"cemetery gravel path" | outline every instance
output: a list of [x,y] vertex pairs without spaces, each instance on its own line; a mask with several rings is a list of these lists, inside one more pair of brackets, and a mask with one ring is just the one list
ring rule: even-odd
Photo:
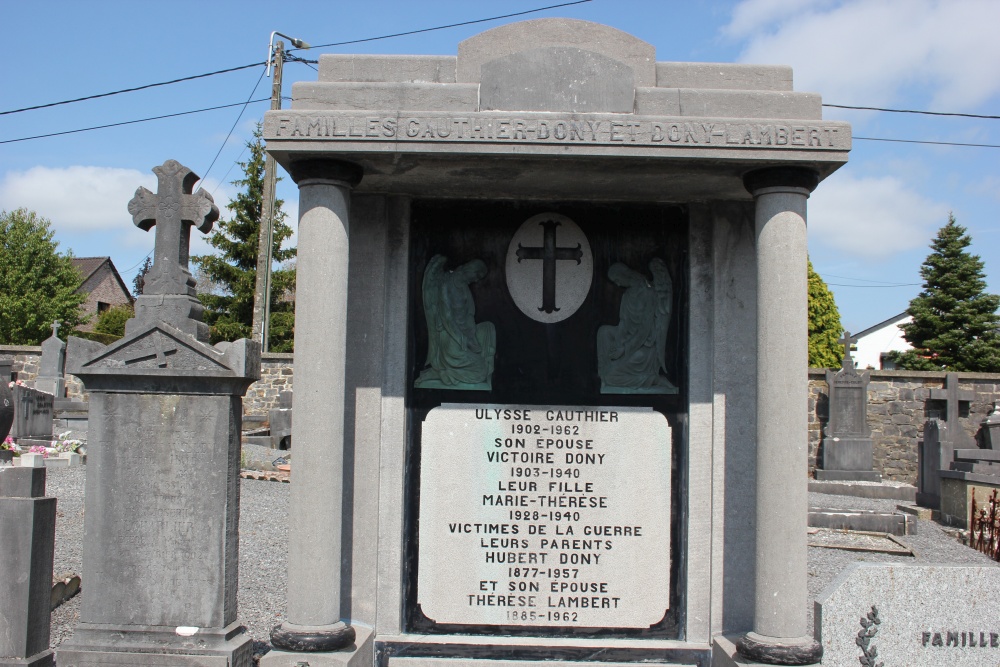
[[[252,480],[241,480],[239,617],[254,640],[267,642],[271,627],[281,622],[285,607],[286,544],[289,484]],[[940,563],[1000,565],[981,554],[961,544],[933,521],[919,520],[916,535],[898,537],[900,541],[915,551],[915,557],[810,547],[808,557],[808,590],[812,601],[852,562]],[[58,576],[81,574],[85,467],[47,470],[47,494],[58,498],[54,574]],[[71,636],[78,621],[81,599],[86,593],[87,582],[83,580],[81,593],[55,610],[52,615],[52,648]],[[810,505],[833,508],[893,511],[898,501],[825,495],[810,493]],[[808,627],[812,626],[812,606],[810,602]]]

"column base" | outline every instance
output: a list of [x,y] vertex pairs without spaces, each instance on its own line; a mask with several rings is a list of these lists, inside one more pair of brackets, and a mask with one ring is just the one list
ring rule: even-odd
[[0,657],[0,667],[55,667],[54,654],[52,649],[47,649],[30,657],[24,658]]
[[820,663],[823,654],[822,645],[810,636],[798,638],[777,638],[764,636],[753,632],[748,632],[736,641],[736,647],[740,656],[755,662],[772,665],[811,665]]
[[[277,647],[260,658],[260,667],[298,667],[305,661],[312,667],[371,667],[373,659],[374,635],[372,629],[362,626],[349,626],[343,625],[356,633],[350,644],[338,650],[305,653],[301,651],[284,650]],[[287,623],[276,628],[298,628],[311,626],[297,626]],[[321,626],[325,628],[332,626]]]
[[330,625],[316,626],[300,625],[286,622],[273,628],[271,632],[271,643],[276,648],[294,652],[325,652],[334,651],[349,647],[354,643],[357,634],[353,627],[343,622],[339,622]]
[[186,667],[250,667],[252,663],[253,643],[240,623],[234,623],[224,628],[190,628],[190,635],[185,629],[156,626],[127,626],[80,623],[71,639],[61,645],[57,652],[57,663],[82,667],[128,666],[137,667],[173,667],[179,665]]

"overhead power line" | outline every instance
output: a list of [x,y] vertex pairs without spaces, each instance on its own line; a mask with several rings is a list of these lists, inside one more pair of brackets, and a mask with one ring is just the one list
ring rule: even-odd
[[[266,62],[255,62],[250,64],[159,82],[66,100],[4,111],[0,111],[0,116],[47,108],[96,99],[204,78],[264,65]],[[434,31],[492,21],[535,13],[551,9],[587,3],[593,0],[574,0],[576,1],[562,3],[514,13],[429,28],[316,46],[310,48],[320,48],[367,42]],[[315,70],[312,65],[318,61],[302,59],[296,56],[289,56],[289,60],[301,62]],[[288,54],[297,49],[289,49]]]
[[240,102],[194,110],[127,121],[65,131],[14,139],[2,140],[0,144],[5,144],[83,132],[151,121],[187,115],[255,103],[269,101],[270,98],[262,98],[245,102]]
[[111,96],[131,92],[203,78],[264,65],[263,61],[202,74],[194,75],[162,82],[149,84],[110,92],[92,95],[73,99],[0,112],[0,115],[7,115],[26,111],[35,110]]
[[996,148],[1000,148],[1000,145],[990,144],[965,143],[922,140],[883,138],[871,137],[864,137],[852,136],[852,140],[886,142],[919,144],[948,146],[969,147]]
[[235,129],[251,100],[264,76],[265,71],[262,69],[261,74],[233,124],[226,137],[201,179],[203,182],[211,171],[219,156],[231,137]]
[[854,110],[864,110],[894,113],[902,113],[951,117],[960,117],[982,119],[1000,119],[999,115],[991,115],[975,114],[952,112],[937,112],[922,110],[898,109],[863,106],[856,106],[832,104],[825,103],[821,105],[827,107]]

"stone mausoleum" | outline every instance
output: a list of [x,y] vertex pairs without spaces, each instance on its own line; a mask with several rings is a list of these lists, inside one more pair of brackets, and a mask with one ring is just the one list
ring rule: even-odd
[[821,656],[806,619],[807,431],[806,209],[811,190],[846,161],[852,136],[846,123],[823,121],[819,94],[794,91],[789,67],[659,62],[652,46],[618,30],[584,21],[542,18],[492,29],[458,44],[457,56],[322,55],[317,82],[295,84],[291,109],[266,114],[267,147],[300,190],[293,483],[291,501],[287,621],[274,630],[265,665],[340,664],[406,667],[539,661],[726,665],[749,659],[775,664],[811,664]]

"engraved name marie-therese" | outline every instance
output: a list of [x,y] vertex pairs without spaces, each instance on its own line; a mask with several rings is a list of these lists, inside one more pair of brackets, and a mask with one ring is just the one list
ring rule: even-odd
[[435,389],[490,390],[496,349],[496,331],[492,322],[475,323],[475,305],[469,285],[482,279],[487,273],[487,267],[481,259],[474,259],[450,271],[444,269],[448,258],[436,254],[430,261],[425,271],[422,286],[423,303],[428,333],[428,351],[426,365],[413,385],[418,388]]
[[621,299],[618,325],[601,325],[597,335],[598,374],[601,380],[601,394],[675,394],[679,389],[666,378],[665,356],[666,338],[672,312],[673,285],[666,264],[661,258],[654,258],[649,265],[653,280],[621,263],[614,263],[607,274],[611,281],[626,289]]

